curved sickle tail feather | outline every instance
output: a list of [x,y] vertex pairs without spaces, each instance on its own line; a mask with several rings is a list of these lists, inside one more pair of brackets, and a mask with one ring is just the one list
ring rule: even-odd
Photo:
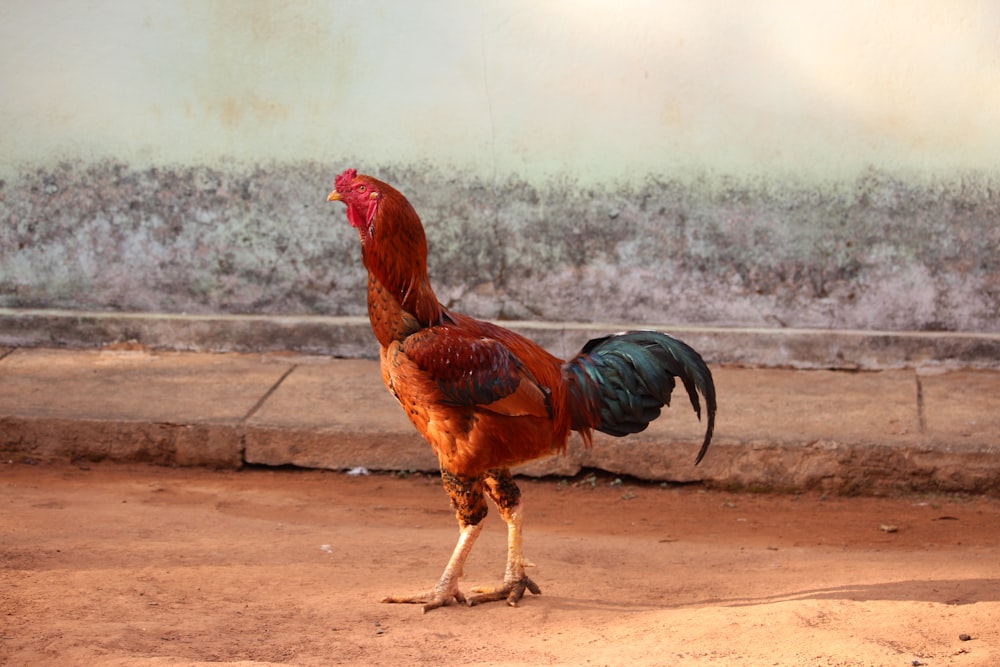
[[578,355],[563,365],[563,373],[568,385],[568,400],[572,429],[580,432],[589,444],[592,428],[615,437],[643,431],[660,413],[662,407],[669,404],[676,377],[680,379],[686,390],[695,413],[701,418],[700,392],[705,401],[706,415],[706,433],[695,463],[700,463],[712,439],[716,409],[715,387],[711,372],[699,354],[685,343],[669,335],[653,331],[631,331],[591,340],[582,349]]

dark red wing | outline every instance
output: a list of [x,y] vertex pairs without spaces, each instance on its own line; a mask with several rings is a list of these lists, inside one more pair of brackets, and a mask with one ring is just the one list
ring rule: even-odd
[[403,343],[403,352],[411,360],[435,382],[447,402],[456,405],[487,405],[513,394],[518,388],[524,378],[524,372],[515,356],[499,341],[472,333],[450,326],[437,326],[418,331],[407,338]]

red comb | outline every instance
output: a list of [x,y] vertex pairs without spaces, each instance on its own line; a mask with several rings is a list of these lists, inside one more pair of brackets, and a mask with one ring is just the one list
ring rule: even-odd
[[335,178],[335,187],[337,191],[347,190],[357,174],[357,170],[352,168],[346,170]]

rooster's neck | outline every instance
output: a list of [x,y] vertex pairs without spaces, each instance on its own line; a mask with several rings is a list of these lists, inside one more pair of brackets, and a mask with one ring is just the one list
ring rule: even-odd
[[370,322],[374,333],[382,346],[387,346],[392,340],[400,340],[420,329],[440,323],[443,310],[430,285],[426,265],[427,247],[422,225],[409,207],[398,215],[381,217],[376,221],[374,238],[362,246],[362,258],[369,275],[367,296]]
[[400,290],[387,287],[370,273],[368,281],[367,297],[369,318],[372,329],[381,346],[386,348],[392,341],[400,341],[419,330],[439,323],[441,319],[441,307],[428,287],[430,299],[409,297],[400,294]]

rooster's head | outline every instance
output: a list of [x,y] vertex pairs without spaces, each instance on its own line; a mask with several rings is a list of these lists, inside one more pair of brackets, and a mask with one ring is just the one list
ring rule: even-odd
[[342,201],[347,207],[347,217],[350,224],[358,230],[362,243],[370,242],[374,236],[375,228],[374,219],[380,202],[383,197],[382,183],[371,177],[357,173],[356,169],[348,169],[335,178],[335,189],[328,195],[328,201]]

